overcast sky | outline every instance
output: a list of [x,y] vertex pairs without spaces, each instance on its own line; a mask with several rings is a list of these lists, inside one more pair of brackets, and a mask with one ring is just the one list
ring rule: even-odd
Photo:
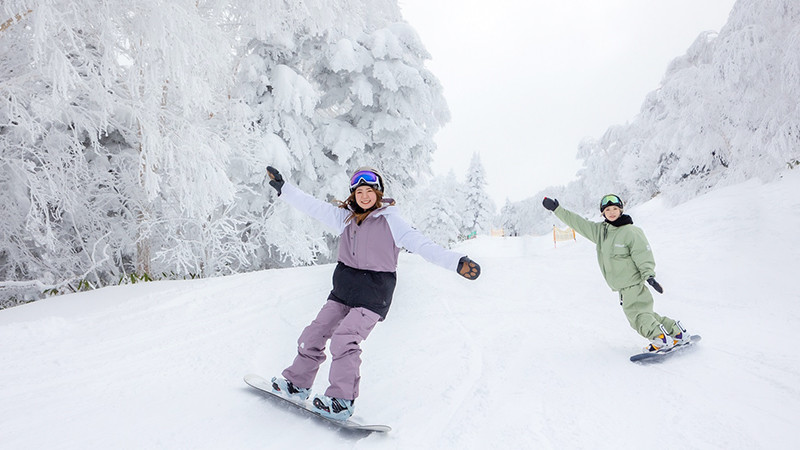
[[600,138],[610,125],[629,123],[636,115],[647,93],[657,88],[669,62],[684,54],[700,33],[707,30],[719,31],[726,22],[735,0],[547,0],[399,0],[404,17],[417,31],[433,59],[426,64],[442,83],[452,119],[435,138],[439,148],[434,155],[434,173],[444,175],[452,169],[462,181],[473,153],[479,153],[487,175],[487,190],[500,208],[507,199],[516,201],[527,198],[549,186],[567,184],[582,165],[575,157],[579,142],[584,138]]

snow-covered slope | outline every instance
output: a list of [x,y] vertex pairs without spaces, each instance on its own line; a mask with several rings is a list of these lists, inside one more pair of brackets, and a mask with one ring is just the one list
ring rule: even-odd
[[[355,413],[368,421],[393,426],[389,435],[353,436],[276,405],[247,388],[241,377],[248,373],[276,375],[292,360],[297,335],[316,313],[330,289],[331,266],[282,269],[214,279],[140,284],[53,298],[0,311],[0,447],[7,449],[206,448],[210,449],[305,448],[324,445],[339,448],[591,448],[770,449],[793,448],[800,409],[800,356],[794,351],[800,314],[800,297],[796,285],[800,252],[800,173],[788,172],[781,181],[763,185],[755,181],[715,191],[668,210],[657,199],[629,212],[646,233],[656,253],[658,278],[666,292],[656,296],[656,311],[678,318],[704,340],[695,350],[660,365],[638,366],[627,360],[646,343],[628,327],[615,296],[604,283],[596,266],[593,245],[583,238],[554,247],[550,237],[480,238],[459,247],[482,265],[482,278],[471,283],[411,255],[402,254],[394,308],[364,344],[361,393]],[[328,365],[324,365],[314,388],[324,390]]]

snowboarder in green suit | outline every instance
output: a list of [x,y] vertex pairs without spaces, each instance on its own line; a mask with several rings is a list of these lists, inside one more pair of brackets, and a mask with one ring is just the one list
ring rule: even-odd
[[665,316],[661,316],[653,311],[654,299],[644,283],[646,282],[659,293],[663,293],[663,288],[655,279],[655,263],[653,254],[643,231],[634,225],[631,216],[623,214],[623,201],[616,195],[610,194],[603,197],[600,204],[600,210],[605,220],[601,222],[592,222],[560,206],[556,199],[544,198],[543,206],[580,234],[596,244],[597,257],[600,269],[607,283],[613,291],[619,292],[622,308],[632,328],[650,341],[646,351],[656,351],[689,342],[690,336],[679,322]]

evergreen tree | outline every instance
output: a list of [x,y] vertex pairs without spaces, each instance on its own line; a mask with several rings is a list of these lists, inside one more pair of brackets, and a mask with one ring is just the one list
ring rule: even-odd
[[474,153],[467,171],[465,183],[465,214],[466,224],[470,233],[474,231],[480,234],[488,234],[490,231],[496,208],[493,202],[485,191],[486,181],[483,166],[477,153]]
[[520,236],[520,213],[516,205],[512,203],[508,198],[505,204],[501,209],[500,214],[500,222],[505,236]]
[[462,218],[456,202],[459,185],[452,170],[447,176],[434,178],[427,186],[416,191],[417,195],[413,200],[413,206],[403,208],[408,212],[408,216],[424,234],[440,245],[448,247],[462,239]]

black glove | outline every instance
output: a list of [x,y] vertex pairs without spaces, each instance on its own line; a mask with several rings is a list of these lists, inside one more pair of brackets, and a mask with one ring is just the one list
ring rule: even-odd
[[468,279],[473,280],[477,278],[480,274],[480,266],[475,262],[466,256],[460,258],[458,267],[457,268],[457,272],[462,276]]
[[547,197],[544,197],[542,203],[545,208],[551,211],[555,211],[555,209],[559,206],[559,202],[555,199],[551,199]]
[[279,197],[281,194],[281,190],[284,183],[284,179],[277,169],[271,166],[267,166],[267,172],[270,179],[269,183],[277,192]]
[[661,285],[656,281],[654,277],[651,277],[646,280],[649,285],[659,293],[663,293],[663,289]]

